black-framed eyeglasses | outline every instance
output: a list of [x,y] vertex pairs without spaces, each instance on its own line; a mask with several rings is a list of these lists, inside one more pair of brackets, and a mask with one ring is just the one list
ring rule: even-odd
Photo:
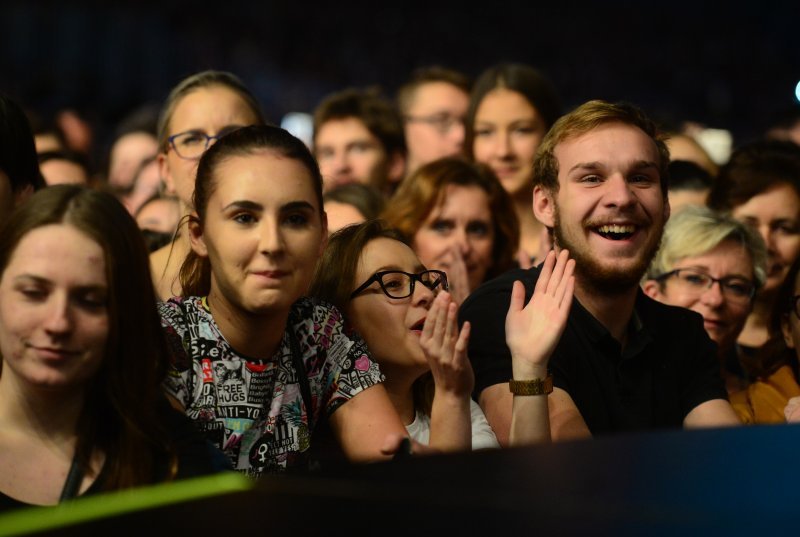
[[429,124],[441,133],[444,134],[448,133],[455,125],[464,125],[466,120],[462,117],[456,116],[446,113],[441,113],[428,116],[416,116],[406,115],[405,120],[409,122],[419,122]]
[[432,291],[441,290],[448,290],[448,285],[446,273],[440,270],[426,270],[416,274],[406,272],[397,270],[389,270],[376,272],[355,290],[351,293],[350,298],[353,298],[365,290],[373,283],[377,281],[384,294],[390,298],[397,299],[407,298],[414,293],[415,282],[419,281],[423,285]]
[[208,135],[202,131],[194,130],[182,132],[171,136],[167,139],[169,144],[180,158],[191,160],[195,160],[199,159],[212,143],[212,141],[217,141],[224,136],[240,128],[240,126],[230,126],[223,129],[215,135]]
[[659,282],[674,277],[676,282],[687,291],[699,294],[710,288],[716,283],[720,284],[721,293],[727,300],[737,303],[747,303],[755,296],[756,286],[754,282],[746,278],[735,276],[720,278],[715,278],[706,273],[693,269],[677,269],[666,273],[656,278]]

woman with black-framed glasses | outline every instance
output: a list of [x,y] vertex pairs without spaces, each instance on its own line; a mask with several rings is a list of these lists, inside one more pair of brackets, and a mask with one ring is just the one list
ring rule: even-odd
[[[478,449],[498,446],[495,436],[480,408],[471,398],[474,376],[466,354],[470,325],[466,322],[459,333],[456,316],[456,304],[448,292],[447,276],[443,271],[427,270],[398,232],[378,220],[345,228],[332,235],[315,274],[310,294],[337,305],[364,339],[386,378],[384,384],[412,439],[442,450]],[[547,276],[534,296],[535,307],[523,307],[524,297],[514,302],[507,320],[507,339],[512,348],[524,350],[515,354],[515,373],[528,371],[529,366],[545,368],[551,349],[563,328],[571,299],[570,280],[573,265],[564,254],[557,265],[553,254],[548,259]],[[546,387],[515,402],[513,422],[513,443],[549,440]],[[551,272],[557,275],[552,286],[545,290]],[[524,374],[519,378],[534,378]]]

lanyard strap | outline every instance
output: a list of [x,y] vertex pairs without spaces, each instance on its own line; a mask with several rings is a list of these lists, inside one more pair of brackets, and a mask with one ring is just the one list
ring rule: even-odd
[[72,462],[60,496],[59,502],[72,499],[78,496],[84,475],[82,470],[75,456],[73,456]]

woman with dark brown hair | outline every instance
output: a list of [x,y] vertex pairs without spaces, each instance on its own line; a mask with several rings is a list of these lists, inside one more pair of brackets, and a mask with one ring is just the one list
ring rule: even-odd
[[738,339],[739,352],[753,358],[769,338],[769,319],[778,296],[777,291],[781,285],[791,265],[800,254],[800,147],[790,142],[762,141],[742,146],[733,153],[728,163],[722,167],[709,195],[708,204],[711,208],[728,214],[754,228],[762,237],[767,249],[766,281],[754,298],[753,308]]
[[389,225],[400,232],[426,266],[447,272],[454,298],[459,305],[472,290],[485,281],[499,275],[512,267],[519,236],[519,228],[511,200],[491,171],[486,166],[472,164],[457,158],[446,158],[424,165],[403,181],[382,215]]
[[523,64],[504,63],[491,67],[480,75],[473,86],[467,115],[465,147],[474,160],[488,165],[496,175],[511,198],[520,226],[519,259],[528,263],[534,258],[541,261],[550,247],[545,227],[535,218],[531,209],[533,186],[532,174],[535,155],[544,136],[561,114],[560,100],[551,81],[534,68]]
[[[110,491],[214,471],[212,453],[187,420],[169,407],[160,387],[167,369],[167,351],[161,330],[147,264],[147,254],[137,226],[125,209],[110,195],[80,187],[61,185],[41,190],[12,215],[0,235],[0,352],[3,361],[0,379],[0,465],[9,471],[0,472],[0,509],[29,505],[53,505],[64,499],[95,492]],[[193,463],[183,456],[195,456]]]
[[348,330],[339,311],[329,305],[304,297],[327,238],[326,221],[322,206],[322,180],[317,163],[302,141],[276,126],[245,126],[223,137],[201,156],[194,191],[194,213],[188,225],[192,249],[181,269],[181,284],[185,295],[160,304],[161,320],[171,344],[174,368],[167,382],[168,393],[216,446],[223,450],[237,469],[253,477],[289,470],[306,468],[314,430],[326,420],[348,458],[357,461],[380,459],[389,435],[405,433],[381,383],[381,374],[360,338]]
[[[470,397],[474,384],[474,376],[466,354],[470,328],[468,321],[458,330],[455,304],[448,292],[448,279],[443,271],[427,269],[399,234],[379,220],[347,227],[332,235],[316,271],[311,293],[339,307],[366,342],[385,375],[385,386],[392,402],[412,439],[443,451],[497,447],[497,441],[480,408]],[[522,284],[516,286],[506,319],[506,339],[511,350],[515,379],[534,378],[547,368],[547,361],[564,327],[572,296],[574,262],[568,260],[568,252],[564,251],[557,262],[552,252],[545,261],[543,275],[529,304],[525,306]],[[511,444],[549,441],[547,395],[542,391],[515,398],[511,421]]]

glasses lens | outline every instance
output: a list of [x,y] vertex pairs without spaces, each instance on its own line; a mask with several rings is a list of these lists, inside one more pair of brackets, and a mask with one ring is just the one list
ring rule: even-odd
[[440,287],[440,290],[447,290],[446,276],[443,272],[437,271],[423,271],[419,276],[421,283],[431,290],[436,290]]
[[388,272],[384,272],[381,276],[381,287],[388,296],[392,298],[404,298],[411,295],[411,278],[408,274],[401,272],[390,271]]
[[208,138],[205,134],[192,132],[188,132],[178,135],[173,138],[174,147],[179,156],[189,159],[199,158],[207,148],[208,142]]
[[751,281],[737,278],[732,278],[722,282],[723,291],[730,300],[743,301],[748,301],[753,296],[754,286]]

